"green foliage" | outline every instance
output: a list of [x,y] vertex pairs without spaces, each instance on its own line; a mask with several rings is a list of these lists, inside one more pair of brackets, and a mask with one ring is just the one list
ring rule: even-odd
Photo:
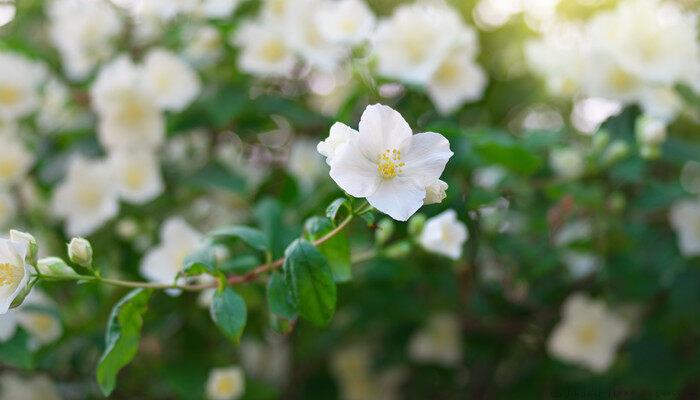
[[243,298],[230,287],[227,287],[222,289],[218,289],[215,294],[210,309],[210,314],[213,320],[225,336],[236,343],[238,343],[245,327],[247,319],[247,311],[246,304]]
[[111,394],[115,387],[118,373],[125,366],[130,363],[137,353],[143,324],[143,316],[146,311],[151,294],[151,290],[135,289],[128,294],[114,306],[107,327],[105,342],[106,346],[97,367],[97,381],[103,394],[107,396]]
[[285,251],[284,276],[286,284],[290,291],[292,302],[302,317],[318,326],[326,326],[331,320],[335,311],[337,294],[332,272],[324,255],[311,243],[302,239],[293,242]]
[[[317,246],[318,250],[325,256],[331,269],[335,282],[344,282],[348,281],[352,278],[352,274],[350,252],[350,247],[346,233],[339,233],[323,243]],[[307,220],[305,224],[305,231],[308,240],[312,242],[321,238],[332,231],[334,227],[330,219],[323,217],[316,216]]]

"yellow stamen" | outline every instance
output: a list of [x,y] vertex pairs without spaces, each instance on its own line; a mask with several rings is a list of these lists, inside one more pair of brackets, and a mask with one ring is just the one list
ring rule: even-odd
[[0,286],[8,286],[17,283],[22,278],[23,274],[23,270],[21,267],[13,265],[9,263],[0,263]]
[[591,345],[595,343],[598,339],[599,335],[599,331],[596,326],[587,325],[578,330],[577,335],[580,342],[585,345]]
[[10,86],[0,86],[0,104],[6,105],[10,105],[14,104],[18,102],[21,96],[21,92],[16,87]]
[[394,177],[399,174],[403,173],[402,167],[404,167],[405,163],[401,161],[401,153],[398,149],[387,150],[383,153],[378,156],[378,170],[380,174],[383,178],[389,179]]

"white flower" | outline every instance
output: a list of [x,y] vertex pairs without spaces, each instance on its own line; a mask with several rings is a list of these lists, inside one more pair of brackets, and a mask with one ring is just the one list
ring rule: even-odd
[[296,58],[292,50],[288,45],[285,37],[286,33],[280,22],[269,18],[262,18],[254,21],[247,21],[241,24],[233,39],[234,43],[241,47],[238,64],[241,70],[252,74],[264,77],[290,77],[296,64]]
[[645,115],[644,115],[637,118],[635,128],[636,139],[643,145],[659,145],[665,141],[666,137],[666,124],[664,121]]
[[667,122],[673,121],[681,111],[684,105],[683,100],[674,87],[653,87],[645,88],[640,95],[638,100],[644,114],[661,120]]
[[594,300],[583,294],[578,293],[570,296],[563,307],[563,317],[559,324],[555,327],[548,341],[548,349],[550,354],[559,359],[586,367],[594,372],[603,372],[608,369],[613,361],[617,348],[628,334],[628,323],[615,313],[609,310],[603,302]]
[[54,192],[52,203],[52,208],[55,215],[66,219],[65,232],[70,236],[84,236],[93,232],[118,213],[119,207],[116,188],[114,184],[113,175],[109,166],[105,161],[87,160],[80,157],[74,157],[68,166],[66,176],[63,182],[58,185]]
[[0,238],[0,315],[7,313],[12,303],[28,285],[31,271],[31,267],[26,263],[25,258],[28,249],[25,242],[18,242],[10,240],[4,238]]
[[54,0],[48,3],[49,29],[51,39],[59,52],[67,74],[70,78],[76,80],[85,78],[96,65],[110,57],[113,52],[113,41],[122,32],[122,23],[118,15],[111,5],[106,0]]
[[446,366],[453,366],[459,363],[462,358],[462,344],[461,331],[458,320],[454,315],[446,314],[434,314],[428,321],[427,326],[415,333],[410,340],[408,352],[411,358],[418,362],[435,363]]
[[26,148],[18,136],[10,134],[0,134],[0,185],[8,185],[20,182],[25,177],[33,162],[33,156]]
[[123,56],[102,67],[91,89],[91,98],[95,109],[100,117],[98,132],[102,144],[109,149],[132,150],[136,148],[153,148],[163,143],[165,132],[164,118],[156,103],[156,99],[144,88],[142,73],[128,58]]
[[35,288],[27,297],[22,305],[14,311],[19,326],[29,333],[33,343],[38,347],[52,343],[59,339],[63,333],[63,329],[59,318],[55,311],[57,307],[55,303],[49,297],[39,290]]
[[120,151],[111,152],[108,160],[115,179],[114,183],[116,186],[120,196],[128,202],[136,204],[143,204],[153,199],[162,193],[164,189],[164,185],[161,177],[160,168],[158,161],[154,153],[148,150]]
[[677,202],[671,207],[670,218],[670,222],[678,237],[679,245],[681,252],[684,256],[691,257],[700,255],[700,198],[693,200],[685,200]]
[[341,399],[348,400],[378,399],[385,400],[400,399],[399,392],[401,384],[405,377],[405,369],[394,367],[378,371],[373,368],[371,349],[365,344],[352,344],[335,350],[331,362],[332,371],[338,383]]
[[362,115],[359,125],[359,133],[348,142],[338,148],[330,161],[330,176],[341,188],[354,197],[366,197],[369,203],[378,210],[387,214],[396,220],[405,221],[422,206],[426,195],[426,188],[438,180],[452,154],[448,140],[439,134],[430,132],[413,135],[411,129],[399,113],[389,107],[377,104],[368,106]]
[[235,400],[241,397],[245,391],[245,379],[243,371],[240,367],[234,366],[224,368],[213,368],[210,372],[206,387],[206,393],[208,398],[212,400]]
[[202,0],[199,6],[199,12],[206,17],[216,19],[224,19],[229,17],[238,6],[241,0]]
[[389,18],[379,22],[372,41],[375,53],[378,59],[378,72],[387,77],[399,79],[408,83],[421,84],[428,83],[447,55],[451,51],[457,40],[464,35],[466,28],[459,15],[450,7],[438,5],[417,3],[399,6]]
[[585,164],[583,154],[578,149],[572,148],[562,148],[558,149],[554,149],[550,154],[549,161],[550,166],[555,174],[565,179],[575,179],[581,176],[585,170]]
[[200,91],[200,81],[195,71],[175,54],[164,49],[157,48],[150,51],[145,58],[143,68],[143,81],[146,91],[151,94],[158,106],[165,110],[180,111],[190,104]]
[[288,169],[299,181],[302,187],[308,190],[312,189],[313,185],[324,173],[325,165],[321,156],[317,153],[316,148],[312,142],[308,140],[297,140],[292,146],[288,161]]
[[479,99],[482,95],[487,82],[487,77],[483,70],[470,58],[468,54],[462,51],[455,51],[448,56],[438,68],[432,77],[427,87],[428,93],[431,99],[441,114],[449,114],[455,111],[466,102]]
[[601,257],[591,252],[575,250],[565,250],[562,254],[562,260],[570,275],[575,279],[583,278],[600,269],[602,262]]
[[441,180],[437,180],[436,182],[426,187],[426,196],[424,200],[425,205],[441,203],[446,197],[446,192],[448,188],[448,184]]
[[196,250],[202,241],[202,235],[193,228],[184,220],[178,217],[174,217],[165,221],[161,227],[160,236],[161,241],[159,245],[149,250],[145,255],[140,264],[140,273],[149,281],[161,283],[175,283],[177,274],[183,269],[185,257]]
[[360,43],[368,38],[375,26],[376,19],[372,11],[363,0],[340,0],[336,1],[329,1],[323,3],[315,16],[315,23],[320,34],[326,39],[332,42],[350,45],[355,45]]
[[462,253],[462,249],[464,244],[468,238],[468,232],[465,224],[458,220],[455,210],[449,209],[434,217],[427,220],[424,228],[419,238],[419,241],[422,247],[429,251],[446,256],[454,260],[460,259]]
[[0,119],[15,119],[23,117],[34,111],[38,106],[40,102],[38,90],[45,77],[45,72],[42,66],[18,54],[7,52],[0,52]]
[[326,161],[329,165],[340,147],[345,144],[358,133],[357,131],[340,122],[336,122],[331,126],[328,138],[317,145],[317,151],[322,155],[326,157]]
[[186,32],[186,46],[183,52],[184,55],[189,61],[198,66],[206,66],[218,60],[222,56],[223,43],[223,39],[220,33],[216,27],[207,25],[194,28],[190,31]]
[[0,398],[4,399],[23,400],[34,400],[38,399],[45,400],[61,400],[61,396],[55,384],[48,378],[44,376],[36,375],[32,377],[25,377],[13,372],[4,372],[0,379],[1,390],[0,391]]
[[290,47],[301,56],[304,61],[311,66],[326,71],[332,71],[338,67],[342,59],[349,54],[349,48],[326,39],[319,31],[317,14],[324,4],[323,0],[286,0],[290,2],[285,15],[285,37]]
[[15,216],[16,211],[17,207],[15,199],[11,194],[4,191],[0,191],[0,229],[5,229]]
[[241,364],[247,375],[253,378],[273,383],[277,385],[282,385],[288,381],[291,363],[291,350],[288,342],[276,336],[270,335],[266,335],[266,340],[259,340],[252,338],[245,338],[241,341],[240,348]]

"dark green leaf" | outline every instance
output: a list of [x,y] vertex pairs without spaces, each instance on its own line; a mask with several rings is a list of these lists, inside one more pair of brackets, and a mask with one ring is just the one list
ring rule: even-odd
[[29,342],[29,335],[23,330],[21,329],[17,331],[12,339],[6,342],[0,344],[0,364],[7,365],[19,368],[23,368],[28,369],[33,367],[33,355],[30,349]]
[[336,288],[331,270],[325,258],[314,245],[304,239],[297,239],[286,250],[284,267],[285,281],[292,295],[292,300],[302,317],[319,326],[326,326],[330,321],[334,313],[336,304]]
[[271,276],[267,286],[267,296],[269,307],[271,312],[287,319],[295,319],[297,316],[297,312],[289,298],[289,291],[285,283],[283,274],[275,271]]
[[151,291],[139,288],[132,291],[123,298],[114,306],[108,323],[106,335],[106,348],[99,362],[97,369],[97,380],[103,395],[108,396],[114,389],[118,372],[132,360],[137,353],[143,324],[143,316],[146,311]]
[[351,211],[350,201],[346,198],[338,198],[329,205],[326,210],[326,215],[329,219],[335,223],[338,217],[338,214],[342,208],[345,208],[348,213]]
[[216,292],[210,308],[210,313],[213,320],[225,336],[237,343],[238,343],[245,327],[247,319],[247,311],[244,299],[230,287],[227,287]]
[[[342,282],[349,281],[352,277],[350,248],[347,237],[344,232],[337,234],[317,247],[326,258],[333,274],[334,282]],[[319,239],[334,229],[334,225],[328,218],[316,216],[307,220],[305,224],[305,230],[307,234],[307,238],[311,241]]]
[[208,235],[217,240],[238,238],[251,247],[264,252],[270,250],[270,244],[266,235],[261,231],[257,229],[245,226],[235,225],[218,229]]

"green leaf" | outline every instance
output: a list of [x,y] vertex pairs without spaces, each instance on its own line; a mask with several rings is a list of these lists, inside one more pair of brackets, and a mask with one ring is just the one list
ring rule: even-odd
[[24,330],[19,329],[11,340],[0,344],[0,364],[13,366],[19,368],[29,369],[33,367],[34,363],[33,359],[33,355],[29,345],[29,335]]
[[210,313],[213,320],[225,336],[237,343],[238,343],[245,327],[247,319],[247,311],[244,299],[230,287],[227,287],[222,290],[217,290],[210,308]]
[[323,254],[307,240],[297,239],[285,250],[285,262],[283,267],[286,285],[290,290],[292,300],[302,317],[320,327],[325,326],[329,323],[333,316],[336,304],[336,288],[330,268]]
[[[350,248],[347,237],[344,232],[337,234],[317,247],[326,258],[331,269],[335,282],[342,282],[349,281],[352,277]],[[305,224],[305,230],[310,241],[314,241],[319,239],[334,229],[334,225],[328,218],[316,216],[307,220]]]
[[474,147],[475,152],[486,162],[490,164],[497,164],[514,172],[523,175],[530,175],[538,171],[541,167],[543,163],[540,157],[530,151],[523,146],[503,136],[485,137],[481,136],[475,140]]
[[191,276],[200,275],[206,273],[216,273],[216,259],[213,248],[209,245],[205,245],[194,252],[186,256],[183,263],[183,273],[187,276]]
[[143,316],[147,309],[148,302],[152,291],[140,288],[132,291],[123,298],[114,306],[107,326],[106,337],[106,348],[99,362],[97,369],[97,380],[103,395],[108,396],[114,389],[118,372],[132,360],[136,354],[138,349],[143,321]]
[[265,252],[270,250],[270,243],[266,235],[261,231],[257,229],[245,226],[238,225],[234,225],[215,230],[215,231],[209,234],[214,240],[236,239],[240,239],[249,246],[253,248]]
[[338,198],[329,205],[326,210],[326,215],[329,219],[335,223],[338,217],[338,214],[342,208],[345,208],[348,213],[352,212],[351,211],[350,201],[346,198]]
[[295,319],[297,316],[297,312],[289,297],[290,293],[285,283],[283,274],[275,271],[271,276],[267,286],[267,298],[269,306],[271,312],[287,319]]

